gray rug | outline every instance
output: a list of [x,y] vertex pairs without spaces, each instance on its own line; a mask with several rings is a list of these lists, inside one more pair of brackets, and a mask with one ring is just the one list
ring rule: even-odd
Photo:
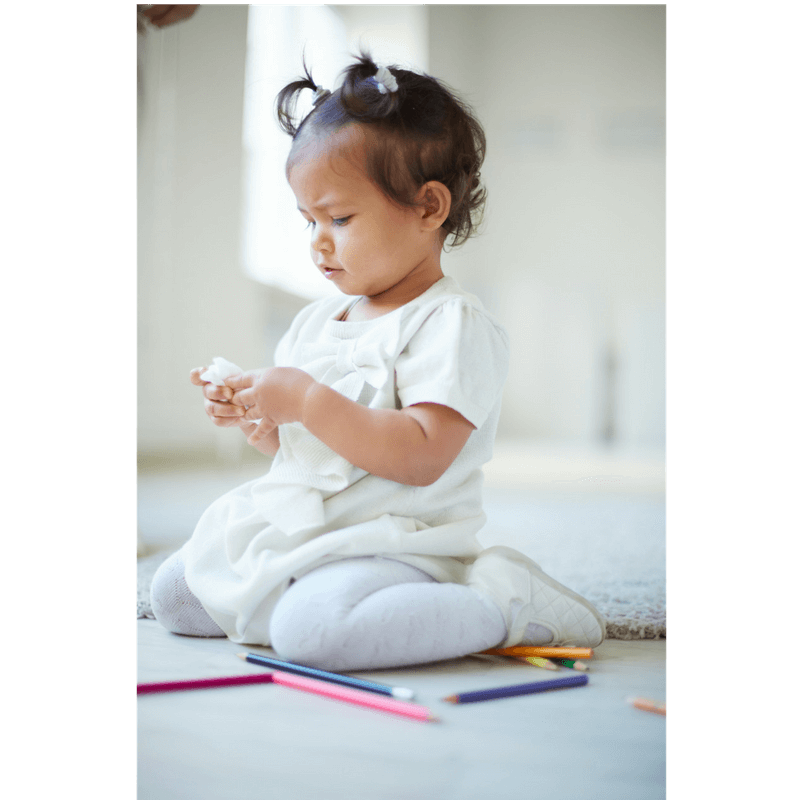
[[153,577],[160,564],[173,552],[174,547],[137,558],[137,619],[145,618],[154,619],[150,602],[149,592]]
[[[504,544],[516,548],[537,560],[549,574],[590,600],[606,619],[608,638],[625,640],[666,638],[665,513],[663,500],[642,498],[566,496],[526,498],[495,496],[485,503],[490,522],[480,537],[484,545]],[[178,547],[173,546],[144,556],[138,560],[137,618],[153,618],[149,600],[149,588],[156,569]]]

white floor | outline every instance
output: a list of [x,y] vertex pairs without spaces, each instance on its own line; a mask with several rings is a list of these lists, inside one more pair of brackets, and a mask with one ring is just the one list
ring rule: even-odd
[[[595,651],[588,686],[480,703],[453,705],[442,700],[451,693],[545,679],[554,674],[508,659],[480,656],[394,671],[357,673],[361,677],[416,690],[415,701],[428,707],[442,721],[430,724],[393,716],[271,684],[147,695],[138,697],[138,797],[144,800],[245,800],[283,797],[289,800],[467,800],[518,796],[585,797],[594,800],[648,800],[665,797],[665,718],[629,706],[629,695],[665,699],[665,641],[606,641]],[[266,648],[241,647],[225,639],[196,639],[169,634],[153,620],[139,620],[139,682],[264,672],[261,668],[241,661],[235,654],[246,651],[272,653]]]
[[[394,671],[359,673],[379,681],[414,688],[418,701],[442,719],[437,723],[420,723],[269,684],[138,697],[138,797],[142,800],[208,800],[282,798],[289,800],[402,800],[504,798],[519,794],[643,800],[665,797],[666,718],[630,707],[626,700],[630,695],[665,700],[665,640],[605,641],[590,662],[589,686],[457,707],[441,699],[456,692],[549,678],[552,674],[523,663],[495,657],[474,657]],[[566,452],[520,451],[502,448],[487,472],[487,504],[501,531],[512,532],[532,513],[554,535],[565,536],[573,506],[576,521],[598,508],[606,515],[634,514],[627,524],[652,535],[654,559],[663,556],[663,461]],[[139,482],[139,524],[144,544],[153,547],[180,546],[205,507],[220,494],[254,475],[251,466],[222,473],[197,470],[143,473]],[[235,656],[246,649],[225,639],[201,640],[169,634],[153,620],[138,620],[139,682],[263,672]],[[526,550],[526,540],[504,542]],[[614,532],[604,520],[597,531]],[[533,504],[526,497],[550,498]]]

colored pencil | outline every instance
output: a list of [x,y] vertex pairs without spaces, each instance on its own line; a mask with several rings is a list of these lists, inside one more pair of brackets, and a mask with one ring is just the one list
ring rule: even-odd
[[476,691],[463,693],[443,698],[445,701],[456,704],[483,701],[528,694],[543,692],[548,690],[586,685],[588,681],[588,675],[582,674],[556,679]]
[[272,682],[272,675],[245,675],[176,681],[141,683],[137,685],[137,694],[146,694],[150,693],[222,687]]
[[579,658],[590,658],[594,655],[592,648],[576,647],[525,646],[514,646],[506,648],[496,648],[484,651],[484,654],[531,657],[535,656],[556,658],[560,657],[576,659]]
[[294,674],[326,681],[349,687],[386,695],[402,699],[411,699],[415,695],[412,689],[390,686],[349,676],[317,669],[253,653],[237,653],[238,657],[248,662]]
[[276,670],[272,675],[273,682],[279,684],[311,693],[342,701],[412,718],[421,721],[439,721],[427,708],[411,703],[377,695],[374,693],[337,685],[327,681],[318,680],[291,673],[286,673]]
[[653,700],[645,698],[628,698],[628,700],[634,707],[654,713],[666,716],[666,704]]
[[557,658],[554,662],[562,666],[581,671],[588,671],[589,669],[588,665],[587,665],[581,661],[573,659]]
[[538,667],[553,671],[558,671],[558,665],[551,660],[539,657],[526,657],[518,656],[517,659]]

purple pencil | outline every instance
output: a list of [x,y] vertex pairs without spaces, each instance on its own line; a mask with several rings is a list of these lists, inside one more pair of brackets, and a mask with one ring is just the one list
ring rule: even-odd
[[137,694],[141,694],[222,687],[272,682],[272,673],[267,674],[245,675],[200,679],[164,682],[142,683],[137,685]]
[[546,691],[555,689],[586,685],[588,681],[588,675],[582,674],[550,680],[469,692],[453,695],[443,698],[446,702],[459,703],[477,702]]

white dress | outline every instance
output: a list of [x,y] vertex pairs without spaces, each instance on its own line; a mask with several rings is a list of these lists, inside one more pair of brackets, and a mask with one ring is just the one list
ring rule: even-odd
[[362,322],[338,320],[353,298],[335,296],[312,303],[300,312],[277,347],[275,365],[300,367],[318,381],[371,408],[400,408],[423,402],[439,403],[458,411],[477,428],[444,476],[428,487],[409,486],[369,474],[340,457],[298,423],[279,426],[280,448],[268,473],[225,494],[206,510],[182,552],[187,585],[231,640],[242,643],[268,644],[271,611],[291,580],[328,561],[367,555],[382,555],[416,566],[442,582],[464,583],[468,568],[483,548],[476,537],[485,520],[481,497],[483,464],[490,460],[508,368],[508,338],[504,328],[452,279],[446,276],[410,303],[376,319]]

